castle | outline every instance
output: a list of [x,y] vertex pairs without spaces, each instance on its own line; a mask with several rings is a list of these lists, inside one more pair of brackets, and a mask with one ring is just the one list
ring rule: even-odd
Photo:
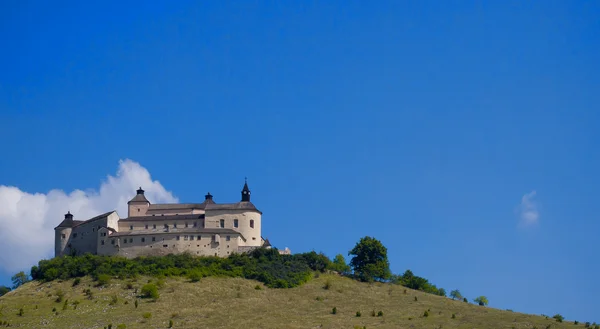
[[[214,203],[212,194],[208,193],[203,203],[181,204],[153,204],[144,196],[144,190],[140,187],[135,195],[128,203],[128,214],[126,218],[120,218],[116,211],[111,211],[84,221],[74,220],[71,213],[67,212],[64,219],[55,229],[55,256],[68,255],[78,255],[86,253],[101,255],[116,255],[132,258],[139,256],[174,254],[188,252],[195,255],[226,257],[232,253],[241,253],[260,247],[270,247],[270,242],[261,236],[261,221],[262,213],[250,201],[250,190],[246,181],[241,192],[241,201],[236,203]],[[290,253],[287,248],[282,253]]]

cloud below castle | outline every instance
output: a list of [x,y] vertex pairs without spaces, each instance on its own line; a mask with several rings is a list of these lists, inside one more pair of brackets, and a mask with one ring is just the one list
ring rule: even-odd
[[179,202],[172,192],[166,190],[159,181],[153,180],[148,170],[135,161],[126,159],[119,161],[118,171],[115,176],[109,175],[99,188],[85,191],[77,189],[69,193],[56,189],[52,190],[47,193],[29,193],[21,190],[17,187],[0,185],[0,251],[0,271],[10,274],[22,270],[27,270],[41,259],[53,257],[54,239],[54,227],[59,224],[68,210],[73,213],[76,220],[85,220],[102,213],[116,209],[121,217],[126,216],[127,212],[127,203],[134,195],[137,188],[142,186],[149,199],[155,202],[168,203]]

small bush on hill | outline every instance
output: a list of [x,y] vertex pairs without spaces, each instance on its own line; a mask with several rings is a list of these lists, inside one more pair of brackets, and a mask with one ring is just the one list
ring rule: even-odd
[[169,320],[169,323],[168,328],[172,328],[173,326],[173,320]]
[[114,295],[112,295],[110,301],[109,300],[109,305],[116,305],[118,302],[118,298],[116,294]]
[[72,284],[73,288],[74,287],[80,284],[81,280],[80,278],[75,278],[75,279]]
[[558,314],[557,314],[552,317],[558,322],[563,322],[564,318],[562,315]]
[[356,312],[356,317],[361,317],[361,312],[359,311]]
[[138,300],[136,299],[134,304],[136,309],[138,308]]
[[379,317],[383,316],[383,311],[380,310],[377,315]]
[[424,311],[423,317],[428,317],[429,316],[429,312],[427,311],[428,310]]
[[327,279],[323,287],[323,289],[328,290],[331,288],[332,284],[331,285],[331,280]]
[[192,271],[188,276],[189,280],[192,282],[199,282],[201,280],[202,276],[202,274],[198,271]]
[[149,284],[144,285],[141,290],[142,297],[146,298],[150,298],[156,301],[159,297],[158,289],[156,285],[151,283],[147,283]]
[[57,297],[55,301],[58,303],[61,303],[63,301],[65,293],[61,290],[57,290],[56,295]]
[[118,326],[117,324],[117,329],[126,329],[126,325],[124,324],[119,324]]
[[100,274],[96,277],[97,285],[98,286],[104,286],[110,283],[110,275],[106,274]]
[[143,318],[146,319],[150,319],[152,316],[151,312],[147,312],[143,314]]
[[332,313],[333,314],[337,314],[337,307],[333,307],[331,314]]

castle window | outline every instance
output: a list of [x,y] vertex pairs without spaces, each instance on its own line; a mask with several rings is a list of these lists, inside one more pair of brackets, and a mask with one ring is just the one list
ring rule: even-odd
[[133,225],[130,225],[130,230],[133,230]]
[[146,229],[150,228],[149,227],[146,223],[145,228]]
[[175,228],[177,228],[177,223],[174,223],[173,226]]
[[153,229],[156,229],[156,224],[153,224]]
[[239,223],[238,219],[234,219],[234,227],[237,228],[239,227]]
[[126,244],[127,243],[127,239],[124,239],[123,243]]
[[152,241],[155,242],[156,240],[156,238],[154,237],[152,237]]
[[141,239],[142,244],[144,241],[145,243],[145,239],[143,236]]
[[180,236],[176,236],[176,240],[180,240]]
[[111,239],[111,244],[114,245],[115,244],[115,240],[113,239]]
[[189,235],[191,236],[189,237],[192,242],[194,240],[194,236],[193,235]]
[[230,236],[226,236],[226,241],[230,241]]
[[194,222],[193,225],[193,227],[197,227],[197,222]]
[[221,219],[219,223],[220,228],[224,228],[225,226],[225,220],[223,219]]
[[256,237],[253,237],[252,240],[256,240]]
[[199,234],[197,237],[197,240],[201,240],[201,236]]
[[164,228],[167,229],[168,229],[168,224],[164,224]]
[[64,239],[66,238],[66,235],[65,234],[61,234],[61,238]]
[[133,239],[131,237],[129,240],[130,243],[133,243]]
[[253,228],[254,228],[254,220],[250,220],[249,224],[250,222],[250,227]]
[[105,244],[104,240],[101,240],[101,245],[104,245]]
[[163,245],[164,248],[167,248],[169,246],[167,245]]
[[77,233],[74,233],[73,236],[73,238],[76,238],[77,237]]
[[92,231],[95,232],[95,228],[92,228]]
[[188,235],[185,235],[184,237],[184,241],[187,241],[188,239]]
[[189,227],[187,221],[185,224],[185,228],[188,228]]

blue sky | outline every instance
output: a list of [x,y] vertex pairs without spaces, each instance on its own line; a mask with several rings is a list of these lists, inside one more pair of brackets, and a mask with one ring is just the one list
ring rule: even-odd
[[[493,307],[537,314],[560,314],[576,321],[600,321],[599,249],[600,121],[600,5],[594,1],[436,1],[220,2],[58,2],[3,1],[0,10],[0,188],[40,196],[59,189],[67,194],[79,189],[92,196],[116,174],[121,160],[132,159],[181,202],[201,201],[208,190],[221,202],[238,201],[244,177],[248,177],[254,203],[263,211],[263,234],[279,248],[289,247],[294,252],[321,251],[330,256],[347,253],[363,235],[375,236],[387,246],[392,269],[397,274],[409,269],[448,291],[457,288],[470,299],[485,294]],[[35,252],[51,255],[52,230],[71,203],[44,209],[35,235],[11,233],[15,223],[0,209],[1,237],[15,236],[22,245],[41,238]],[[20,251],[5,242],[2,247],[0,284],[8,284]],[[0,196],[0,208],[16,207],[16,200]],[[102,203],[103,212],[122,206]],[[11,219],[28,222],[28,214]]]

